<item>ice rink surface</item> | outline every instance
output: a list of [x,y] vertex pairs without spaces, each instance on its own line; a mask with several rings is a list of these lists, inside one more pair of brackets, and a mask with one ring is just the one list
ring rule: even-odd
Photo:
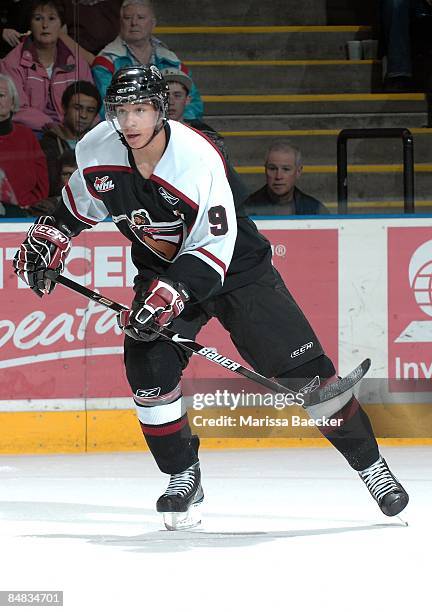
[[0,590],[64,590],[64,608],[69,612],[135,612],[149,610],[177,612],[253,612],[257,611],[334,612],[404,612],[430,609],[431,557],[432,447],[384,447],[381,452],[410,494],[411,501],[403,516],[409,526],[382,514],[359,478],[333,448],[225,451],[201,451],[205,495],[202,527],[191,531],[167,532],[153,507],[168,480],[158,472],[149,453],[132,453],[49,456],[0,456],[0,528],[1,557]]

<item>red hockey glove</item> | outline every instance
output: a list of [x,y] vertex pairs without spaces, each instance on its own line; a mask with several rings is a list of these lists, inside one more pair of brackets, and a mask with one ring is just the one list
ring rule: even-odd
[[189,299],[188,293],[184,286],[180,283],[174,283],[168,279],[154,279],[151,283],[146,292],[141,296],[137,295],[133,303],[130,311],[123,311],[119,316],[119,326],[129,335],[137,340],[150,341],[155,340],[158,334],[154,330],[155,327],[162,327],[167,325],[183,311],[185,304]]
[[29,230],[26,238],[15,255],[13,262],[15,273],[23,279],[39,297],[51,292],[55,286],[55,278],[64,270],[64,262],[70,249],[70,238],[54,226],[55,218],[48,216],[43,216],[36,220]]

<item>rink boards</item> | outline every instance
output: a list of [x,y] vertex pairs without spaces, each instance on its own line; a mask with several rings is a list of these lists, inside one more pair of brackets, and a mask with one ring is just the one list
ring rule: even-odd
[[[260,219],[257,224],[272,244],[274,263],[316,330],[325,349],[344,375],[366,357],[373,359],[367,383],[359,391],[371,417],[378,436],[394,443],[427,442],[432,438],[431,398],[432,364],[432,219],[419,217],[387,218]],[[0,421],[2,433],[0,453],[97,451],[145,449],[122,366],[122,338],[112,314],[59,286],[51,296],[39,299],[12,273],[11,260],[29,224],[21,223],[0,223],[0,289],[2,308],[0,322]],[[290,427],[291,416],[306,416],[299,407],[275,412],[274,407],[247,409],[252,418],[286,418],[288,424],[244,427],[239,421],[243,411],[215,405],[194,409],[194,394],[227,387],[241,390],[241,383],[204,359],[192,358],[185,375],[190,420],[206,447],[317,445],[325,443],[316,427]],[[130,305],[135,269],[130,262],[128,242],[108,221],[75,238],[65,274],[120,302]],[[213,320],[199,335],[198,341],[242,362],[225,331]],[[227,417],[236,417],[231,426]]]

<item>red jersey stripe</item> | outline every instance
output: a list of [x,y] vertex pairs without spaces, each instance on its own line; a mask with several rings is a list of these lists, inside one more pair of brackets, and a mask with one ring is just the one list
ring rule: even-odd
[[153,427],[147,426],[141,422],[140,423],[141,428],[144,434],[147,434],[153,436],[164,436],[169,435],[178,431],[185,427],[188,421],[186,414],[185,416],[180,419],[180,421],[173,423],[160,426]]
[[67,184],[65,188],[68,196],[69,202],[71,206],[73,213],[77,218],[85,223],[86,223],[93,226],[97,225],[98,222],[87,218],[80,214],[78,211],[72,192],[69,186],[69,184]]
[[171,184],[166,181],[160,177],[156,175],[152,174],[149,179],[171,191],[180,198],[187,204],[195,211],[197,211],[199,207],[198,204],[193,201]]
[[213,254],[202,247],[195,249],[199,252],[210,259],[218,265],[223,271],[224,277],[226,273],[226,267],[224,263]]

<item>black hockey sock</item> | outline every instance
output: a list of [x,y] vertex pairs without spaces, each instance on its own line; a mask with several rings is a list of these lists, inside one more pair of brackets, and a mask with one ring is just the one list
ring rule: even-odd
[[343,422],[340,427],[332,428],[320,428],[321,432],[331,443],[346,459],[352,468],[359,471],[367,468],[379,458],[379,451],[377,443],[369,418],[356,399],[354,397],[342,410],[331,417],[334,418],[342,418]]
[[[331,427],[319,428],[321,432],[346,459],[355,470],[362,470],[368,467],[378,459],[379,451],[369,418],[354,397],[338,412],[332,415],[332,419],[343,419],[341,425],[335,428]],[[292,370],[281,375],[278,380],[296,391],[319,375],[321,385],[335,377],[335,370],[331,361],[325,354]]]
[[195,435],[192,436],[187,415],[185,415],[175,421],[161,425],[147,425],[140,422],[141,428],[149,448],[160,470],[165,473],[170,474],[176,474],[183,471],[198,461],[199,438]]

